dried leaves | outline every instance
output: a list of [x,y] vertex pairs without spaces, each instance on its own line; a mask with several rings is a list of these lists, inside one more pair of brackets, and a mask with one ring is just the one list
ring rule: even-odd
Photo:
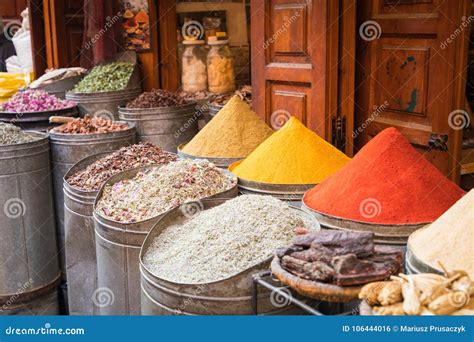
[[52,130],[54,133],[77,134],[86,134],[107,133],[125,130],[129,128],[127,124],[116,122],[100,117],[92,117],[89,115],[87,115],[83,118],[79,118],[69,122],[57,127]]
[[143,93],[133,100],[127,103],[126,108],[150,108],[165,107],[178,106],[186,104],[186,99],[175,93],[166,90],[158,89],[154,89],[150,91]]
[[0,145],[8,145],[25,143],[30,142],[37,140],[35,137],[23,131],[18,127],[11,124],[4,123],[0,123]]
[[84,169],[77,172],[66,179],[71,186],[88,191],[97,191],[108,178],[120,172],[137,167],[155,164],[165,164],[177,160],[177,156],[164,151],[160,148],[150,143],[139,143],[139,144],[123,147],[117,151],[106,156],[96,161]]

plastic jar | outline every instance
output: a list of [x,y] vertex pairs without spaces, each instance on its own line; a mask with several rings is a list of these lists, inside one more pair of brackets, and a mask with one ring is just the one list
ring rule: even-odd
[[223,41],[216,41],[208,42],[210,49],[207,55],[207,61],[208,83],[209,91],[211,92],[220,94],[232,92],[236,89],[235,83],[234,64],[232,55],[228,45],[228,40]]
[[183,41],[184,49],[182,57],[182,89],[183,91],[192,93],[205,90],[207,89],[207,80],[206,57],[207,53],[203,46],[205,42],[202,40],[198,40],[192,41],[187,40]]

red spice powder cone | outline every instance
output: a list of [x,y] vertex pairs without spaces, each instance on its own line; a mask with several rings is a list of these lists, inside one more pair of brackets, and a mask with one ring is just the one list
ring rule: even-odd
[[388,128],[381,132],[360,150],[355,157],[342,168],[318,185],[306,192],[303,201],[308,207],[325,214],[346,219],[364,222],[386,224],[407,224],[426,223],[434,221],[466,193],[459,187],[448,179],[435,167],[413,148],[406,138],[396,128]]

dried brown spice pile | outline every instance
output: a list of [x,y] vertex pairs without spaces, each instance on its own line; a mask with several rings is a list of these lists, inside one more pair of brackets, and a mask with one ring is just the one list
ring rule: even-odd
[[133,100],[127,103],[126,108],[148,108],[165,107],[178,106],[183,105],[187,103],[186,99],[175,93],[166,90],[158,89],[154,89],[150,91],[143,93]]
[[234,93],[218,95],[219,96],[214,96],[210,102],[211,105],[217,105],[222,106],[226,104],[230,99],[233,95],[238,95],[241,99],[242,100],[246,102],[250,105],[252,104],[252,87],[249,85],[244,85],[235,91]]
[[77,172],[65,180],[73,187],[88,191],[97,191],[108,178],[120,172],[138,167],[156,164],[166,164],[179,158],[175,155],[164,151],[160,148],[150,143],[139,143],[139,144],[123,147],[117,151],[110,154],[94,162],[84,169]]
[[77,134],[85,134],[106,133],[125,130],[130,127],[126,124],[112,121],[101,117],[93,117],[86,114],[84,118],[75,119],[58,127],[57,127],[52,130],[54,133]]

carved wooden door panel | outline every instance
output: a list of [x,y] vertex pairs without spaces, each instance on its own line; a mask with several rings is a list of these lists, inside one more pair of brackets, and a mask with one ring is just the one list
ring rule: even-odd
[[[337,59],[338,47],[337,42],[339,1],[293,0],[251,0],[252,68],[253,107],[274,129],[280,128],[290,116],[296,116],[307,126],[326,139],[331,140],[332,136],[331,132],[332,122],[329,115],[337,115]],[[336,67],[332,67],[334,60]]]
[[[456,180],[457,170],[456,156],[460,153],[461,131],[449,122],[453,120],[453,111],[462,109],[462,76],[465,65],[465,35],[469,33],[469,29],[463,29],[463,21],[470,5],[470,1],[420,0],[360,0],[358,4],[359,19],[358,58],[360,62],[358,66],[356,102],[356,121],[354,133],[359,148],[384,128],[392,126],[398,128],[425,157],[451,178]],[[456,32],[457,37],[452,41],[449,37]]]

